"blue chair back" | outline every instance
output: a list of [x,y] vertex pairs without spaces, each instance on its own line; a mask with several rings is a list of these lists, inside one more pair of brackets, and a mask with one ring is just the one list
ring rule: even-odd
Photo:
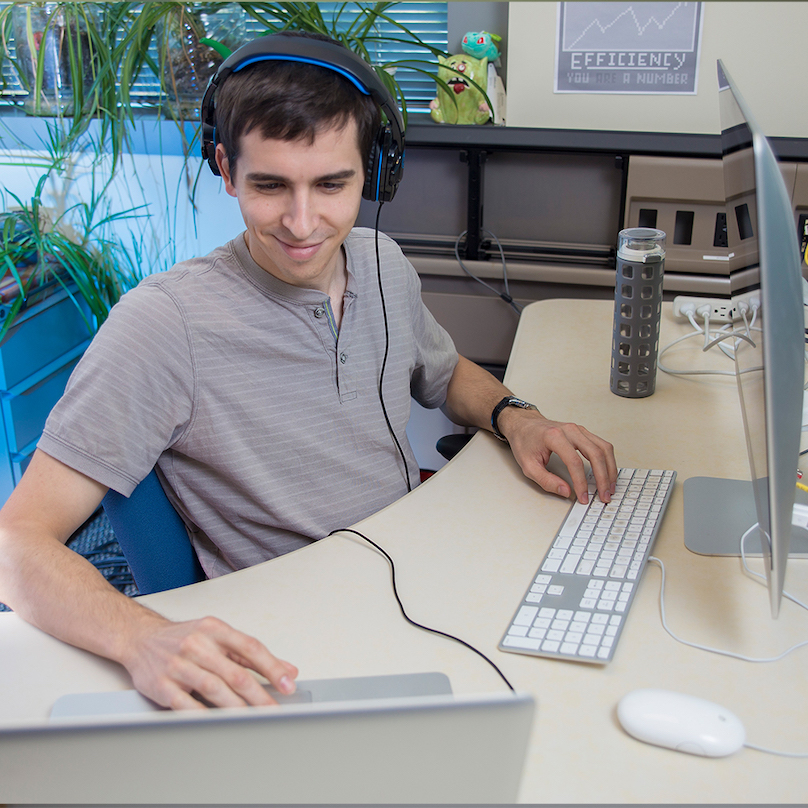
[[189,538],[184,524],[167,497],[153,469],[128,498],[112,490],[107,493],[102,503],[116,538],[131,569],[140,594],[148,594],[199,582],[206,578]]

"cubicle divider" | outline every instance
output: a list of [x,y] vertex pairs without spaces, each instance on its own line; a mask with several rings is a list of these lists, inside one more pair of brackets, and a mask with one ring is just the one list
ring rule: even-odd
[[[557,297],[610,298],[613,294],[616,238],[620,229],[644,225],[658,227],[668,234],[665,287],[666,300],[677,294],[723,295],[729,282],[719,135],[535,129],[485,126],[453,126],[411,122],[407,133],[406,180],[381,215],[380,228],[397,240],[421,276],[427,306],[454,337],[460,351],[478,363],[506,364],[519,315],[491,289],[470,278],[470,272],[499,293],[505,293],[500,247],[507,263],[508,292],[518,304]],[[795,228],[808,211],[808,138],[772,138],[794,201]],[[373,227],[376,207],[363,202],[359,224]]]

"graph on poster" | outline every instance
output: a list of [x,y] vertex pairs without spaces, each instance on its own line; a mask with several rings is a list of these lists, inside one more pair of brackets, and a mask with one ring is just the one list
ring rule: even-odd
[[567,2],[559,3],[555,92],[616,93],[666,93],[691,94],[697,91],[698,62],[702,15],[702,4],[698,2]]

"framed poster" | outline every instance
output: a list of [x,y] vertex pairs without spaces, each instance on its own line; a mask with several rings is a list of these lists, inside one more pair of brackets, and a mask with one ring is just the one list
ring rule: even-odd
[[555,78],[555,93],[696,94],[697,90],[702,22],[702,2],[632,2],[618,0],[614,2],[562,2],[558,4]]

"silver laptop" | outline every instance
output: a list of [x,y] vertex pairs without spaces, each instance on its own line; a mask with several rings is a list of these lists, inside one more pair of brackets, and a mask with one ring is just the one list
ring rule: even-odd
[[503,693],[455,697],[444,674],[410,674],[397,676],[299,682],[297,698],[278,707],[219,709],[199,713],[163,711],[133,691],[63,697],[54,707],[52,720],[0,728],[0,791],[5,802],[234,804],[239,803],[511,803],[516,801],[535,707],[530,695]]

